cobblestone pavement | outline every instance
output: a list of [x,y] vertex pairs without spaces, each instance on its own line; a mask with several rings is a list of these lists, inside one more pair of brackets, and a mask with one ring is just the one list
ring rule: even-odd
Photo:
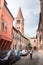
[[39,61],[38,65],[43,65],[43,50],[39,50],[39,55],[38,53],[39,57]]
[[[12,65],[40,65],[41,61],[41,58],[39,57],[41,57],[39,53],[38,52],[34,52],[33,54],[33,58],[34,59],[30,60],[30,55],[28,53],[28,55],[24,57],[20,57],[22,58],[15,63]],[[40,62],[40,63],[39,64],[39,62]]]

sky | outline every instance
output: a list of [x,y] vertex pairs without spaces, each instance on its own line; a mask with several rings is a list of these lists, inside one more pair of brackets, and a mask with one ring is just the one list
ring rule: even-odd
[[[25,34],[31,37],[35,37],[36,35],[36,31],[38,27],[39,21],[40,8],[40,1],[38,0],[6,0],[8,4],[7,5],[9,9],[14,17],[15,19],[16,17],[20,6],[21,8],[24,19],[24,34]],[[13,26],[15,22],[16,21],[13,21]]]

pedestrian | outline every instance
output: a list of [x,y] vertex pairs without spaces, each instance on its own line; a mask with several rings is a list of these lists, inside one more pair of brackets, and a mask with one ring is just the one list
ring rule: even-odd
[[32,60],[32,56],[33,52],[32,51],[32,47],[30,50],[30,60]]

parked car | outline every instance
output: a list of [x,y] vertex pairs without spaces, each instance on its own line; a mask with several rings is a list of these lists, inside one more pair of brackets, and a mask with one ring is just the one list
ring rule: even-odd
[[28,50],[28,53],[30,53],[30,50]]
[[9,65],[8,61],[8,57],[9,57],[7,54],[7,52],[2,50],[1,52],[0,50],[0,65],[7,65],[5,64]]
[[[5,51],[0,52],[0,65],[13,65],[11,64],[15,62],[15,56],[12,50],[8,51],[7,52]],[[12,58],[13,58],[13,59],[12,60]]]
[[16,49],[14,50],[15,54],[16,60],[20,59],[20,54],[18,50]]
[[26,56],[28,53],[28,51],[24,49],[21,51],[20,52],[21,57],[22,56]]
[[12,64],[18,60],[20,59],[20,54],[18,50],[17,49],[13,49],[10,55],[9,60],[10,64]]
[[11,65],[16,62],[16,59],[15,54],[13,49],[8,59],[10,64]]

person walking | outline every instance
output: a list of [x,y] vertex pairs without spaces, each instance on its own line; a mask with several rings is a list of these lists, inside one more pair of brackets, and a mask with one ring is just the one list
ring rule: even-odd
[[32,56],[33,52],[31,47],[30,52],[30,60],[32,60]]

